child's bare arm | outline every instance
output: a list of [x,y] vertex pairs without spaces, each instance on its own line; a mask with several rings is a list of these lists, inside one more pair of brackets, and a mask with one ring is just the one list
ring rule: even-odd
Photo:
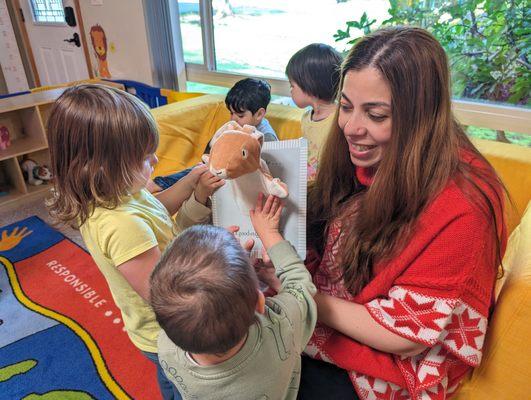
[[150,286],[150,276],[156,264],[161,259],[161,253],[157,245],[156,246],[148,250],[121,264],[117,266],[118,269],[131,286],[143,299],[147,301],[149,300]]
[[295,335],[297,348],[301,350],[305,347],[313,331],[317,318],[316,306],[313,297],[316,291],[311,276],[293,247],[289,242],[284,240],[278,229],[282,207],[279,199],[270,195],[262,207],[263,196],[261,194],[254,210],[250,212],[252,222],[255,229],[270,257],[280,281],[280,287],[277,295],[270,298],[281,307],[291,322]]
[[191,172],[169,188],[155,194],[156,198],[166,207],[170,215],[176,214],[183,204],[191,195],[193,193],[200,178],[208,169],[206,165],[199,165],[194,167]]
[[279,229],[280,218],[283,206],[278,198],[271,195],[263,202],[264,195],[260,193],[254,210],[250,210],[250,216],[252,224],[266,251],[276,244],[284,240],[283,236],[280,234]]
[[268,257],[267,250],[276,244],[284,240],[278,230],[282,209],[282,205],[278,198],[273,196],[269,196],[264,205],[263,202],[264,194],[260,194],[256,204],[255,209],[250,211],[251,220],[255,229],[263,244],[262,255],[262,260],[256,260],[254,267],[259,279],[277,292],[280,290],[281,283],[276,274],[275,268]]

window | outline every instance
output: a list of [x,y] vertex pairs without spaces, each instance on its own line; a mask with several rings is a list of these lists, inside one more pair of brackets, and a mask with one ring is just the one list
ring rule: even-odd
[[[286,64],[293,53],[310,43],[317,42],[327,43],[342,51],[351,46],[335,42],[333,35],[339,27],[347,22],[348,17],[361,17],[363,10],[368,10],[382,19],[386,18],[387,0],[363,1],[363,8],[358,0],[345,1],[341,0],[266,0],[189,0],[179,2],[180,26],[183,39],[184,59],[186,63],[205,64],[207,69],[225,73],[251,75],[284,80],[285,76],[284,72]],[[211,64],[204,60],[203,53],[212,54]],[[204,44],[205,34],[208,38]]]
[[[345,53],[357,38],[382,26],[397,25],[413,25],[425,27],[438,39],[448,54],[452,75],[454,103],[460,119],[470,126],[494,129],[497,137],[530,145],[528,140],[515,140],[511,132],[529,133],[529,116],[531,112],[531,60],[528,31],[529,17],[528,0],[503,0],[491,1],[469,0],[200,0],[178,1],[187,79],[205,84],[229,87],[243,75],[263,77],[271,83],[273,94],[289,96],[289,88],[284,75],[285,66],[293,53],[309,43],[318,42],[326,43]],[[483,135],[474,127],[470,131]],[[501,129],[509,131],[506,136]]]
[[64,9],[62,0],[31,0],[31,5],[35,22],[44,23],[65,23]]
[[199,0],[190,0],[188,1],[179,1],[178,5],[180,20],[180,27],[182,36],[187,39],[183,41],[184,60],[188,63],[204,64],[202,36],[201,19],[199,9]]

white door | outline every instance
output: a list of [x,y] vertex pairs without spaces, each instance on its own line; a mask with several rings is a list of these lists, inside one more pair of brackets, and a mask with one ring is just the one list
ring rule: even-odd
[[75,15],[74,0],[19,0],[38,72],[42,86],[51,85],[80,80],[89,78],[86,61],[81,41],[79,26],[76,15],[76,26],[69,26],[65,21],[64,7],[72,7]]

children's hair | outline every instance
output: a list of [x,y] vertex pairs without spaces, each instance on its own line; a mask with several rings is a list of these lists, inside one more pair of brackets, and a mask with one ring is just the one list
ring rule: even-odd
[[170,244],[152,273],[150,299],[158,322],[171,340],[184,351],[200,354],[224,354],[240,342],[249,331],[249,327],[256,321],[255,310],[258,299],[258,280],[245,251],[233,235],[224,229],[207,225],[197,225],[185,230]]
[[49,212],[60,221],[80,226],[88,219],[95,207],[101,206],[112,209],[118,205],[122,196],[126,195],[138,177],[145,157],[155,152],[158,145],[158,132],[156,124],[147,106],[132,95],[121,90],[102,85],[86,84],[67,89],[56,101],[51,111],[47,126],[47,133],[51,157],[51,167],[54,178],[54,195],[48,202]]
[[225,103],[227,108],[236,112],[242,113],[248,110],[253,114],[257,112],[260,108],[264,108],[265,111],[271,99],[271,86],[264,80],[252,78],[247,78],[239,81],[229,90],[225,99]]
[[342,60],[341,54],[331,46],[320,43],[313,43],[297,51],[290,59],[286,67],[285,73],[289,80],[295,82],[306,94],[328,102],[334,102],[338,88],[340,79],[340,68]]

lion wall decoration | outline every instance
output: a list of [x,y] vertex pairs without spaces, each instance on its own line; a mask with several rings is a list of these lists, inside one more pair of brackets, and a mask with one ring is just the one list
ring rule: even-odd
[[90,28],[90,35],[92,44],[98,64],[98,73],[99,77],[104,78],[112,78],[108,67],[107,56],[108,49],[107,44],[107,40],[104,29],[98,24],[95,25]]

